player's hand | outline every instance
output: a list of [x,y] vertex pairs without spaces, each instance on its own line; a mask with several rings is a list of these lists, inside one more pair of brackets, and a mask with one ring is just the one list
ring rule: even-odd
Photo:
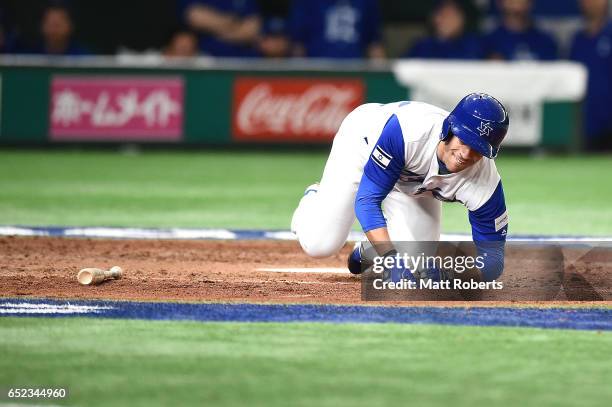
[[[383,271],[383,281],[388,282],[392,282],[397,283],[403,280],[407,280],[417,282],[411,270],[403,266],[394,260],[392,263],[391,261],[392,267],[386,267]],[[397,250],[391,250],[382,257],[391,257],[395,258],[397,254]],[[385,261],[383,264],[387,264]]]
[[394,267],[385,269],[383,272],[383,281],[388,282],[392,282],[397,283],[403,280],[407,280],[417,282],[413,274],[410,270],[406,268],[402,268],[395,266]]
[[436,266],[422,269],[415,273],[419,280],[431,280],[437,282],[451,280],[455,277],[454,276],[451,270],[441,269]]
[[194,4],[186,10],[186,18],[190,27],[200,30],[211,32],[217,34],[222,33],[230,24],[232,20],[230,16],[220,13],[209,7],[198,4]]

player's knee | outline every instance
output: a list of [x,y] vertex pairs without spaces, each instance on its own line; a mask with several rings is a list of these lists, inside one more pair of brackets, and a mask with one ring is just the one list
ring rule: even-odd
[[318,238],[310,238],[306,237],[300,237],[299,240],[301,246],[305,253],[311,257],[318,258],[322,258],[329,257],[337,253],[343,246],[344,242],[339,243],[335,242],[327,241],[319,236]]

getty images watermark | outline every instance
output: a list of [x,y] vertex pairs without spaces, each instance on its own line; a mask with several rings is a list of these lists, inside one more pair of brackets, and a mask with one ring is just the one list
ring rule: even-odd
[[[484,269],[487,253],[478,256],[464,255],[447,256],[435,255],[427,255],[423,252],[417,255],[395,253],[391,255],[374,257],[371,270],[376,276],[372,281],[372,287],[376,290],[414,290],[418,289],[425,290],[503,290],[503,282],[494,280],[485,282],[480,280],[479,273]],[[470,277],[464,272],[478,270],[478,274],[470,273]]]
[[361,263],[361,298],[365,301],[445,301],[466,300],[514,302],[519,301],[612,301],[612,241],[571,240],[548,241],[519,239],[505,242],[437,241],[424,242],[402,241],[386,242],[395,249],[381,256],[375,248],[365,242],[360,245]]

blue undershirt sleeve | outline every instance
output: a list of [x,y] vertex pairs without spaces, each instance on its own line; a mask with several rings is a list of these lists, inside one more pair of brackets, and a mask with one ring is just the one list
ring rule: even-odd
[[483,256],[484,260],[484,266],[481,270],[484,281],[492,281],[498,278],[502,274],[504,267],[504,260],[505,244],[508,226],[508,217],[501,180],[493,194],[485,204],[477,210],[469,212],[469,218],[472,228],[472,238],[478,250],[478,256]]
[[399,178],[401,171],[405,165],[404,146],[404,139],[397,115],[392,115],[384,127],[380,137],[371,154],[364,168],[364,173],[360,182],[355,201],[355,214],[365,232],[386,226],[381,206],[382,202],[392,189]]

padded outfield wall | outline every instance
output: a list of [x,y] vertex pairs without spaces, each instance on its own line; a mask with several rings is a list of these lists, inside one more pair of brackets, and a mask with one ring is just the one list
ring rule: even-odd
[[[0,103],[0,145],[41,145],[63,143],[150,143],[206,145],[257,144],[329,144],[346,113],[360,104],[368,102],[386,103],[410,98],[411,88],[398,82],[393,64],[342,63],[325,61],[223,61],[204,58],[182,62],[98,57],[49,59],[36,57],[3,57],[0,61],[1,98]],[[506,146],[575,148],[580,138],[580,102],[571,100],[544,101],[538,110],[542,118],[537,123],[541,136],[535,140],[515,142],[510,138]],[[521,111],[514,114],[531,115],[530,111]]]

